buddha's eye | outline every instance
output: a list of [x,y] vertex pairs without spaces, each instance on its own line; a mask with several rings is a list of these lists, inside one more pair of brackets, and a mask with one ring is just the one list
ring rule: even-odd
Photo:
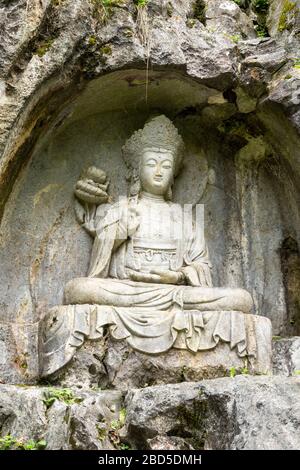
[[156,166],[156,162],[157,163],[154,159],[148,159],[150,160],[146,161],[146,166],[148,166],[152,167]]
[[167,169],[171,169],[172,167],[172,165],[170,161],[164,161],[162,164],[162,168]]

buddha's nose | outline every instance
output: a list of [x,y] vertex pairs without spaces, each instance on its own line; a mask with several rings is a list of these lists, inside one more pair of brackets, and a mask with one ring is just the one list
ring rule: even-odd
[[159,163],[156,167],[155,177],[156,176],[162,176],[161,167],[161,166]]

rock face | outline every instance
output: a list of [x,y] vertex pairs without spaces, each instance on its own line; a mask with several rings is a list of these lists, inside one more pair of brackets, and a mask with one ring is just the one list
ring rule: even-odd
[[[26,443],[31,440],[38,442],[42,440],[46,440],[48,449],[115,449],[112,443],[114,427],[111,423],[119,420],[122,403],[121,393],[114,391],[104,392],[91,390],[80,393],[75,392],[72,400],[55,399],[51,406],[45,404],[45,400],[49,397],[49,389],[41,387],[16,387],[2,385],[0,393],[0,404],[1,410],[0,419],[2,437],[10,435],[20,442]],[[64,389],[61,397],[66,397]],[[10,400],[13,394],[14,400]]]
[[124,341],[115,341],[109,335],[96,341],[86,341],[82,347],[76,350],[73,358],[67,366],[46,377],[47,381],[66,387],[92,387],[97,386],[103,389],[114,389],[126,391],[132,388],[141,388],[146,386],[167,383],[179,383],[183,381],[196,381],[204,379],[228,376],[232,373],[267,374],[272,373],[271,329],[268,319],[256,316],[252,329],[255,325],[252,338],[255,344],[255,349],[247,356],[239,356],[236,348],[232,348],[230,344],[220,341],[215,348],[203,351],[193,352],[173,348],[166,352],[154,355],[147,354],[136,351]]
[[277,339],[273,342],[273,370],[274,374],[279,375],[289,376],[294,375],[300,375],[300,337],[291,337],[293,338]]
[[152,387],[132,392],[126,399],[128,413],[127,417],[128,435],[132,436],[137,446],[154,448],[159,439],[163,445],[165,438],[172,440],[175,449],[176,438],[180,438],[193,448],[216,449],[295,449],[299,447],[299,442],[296,430],[299,425],[300,415],[300,410],[297,398],[299,393],[300,379],[294,379],[239,376],[234,379],[227,378],[207,381],[196,383],[186,383],[156,387]]
[[[0,42],[0,197],[1,204],[0,249],[1,262],[0,285],[0,338],[3,357],[0,374],[3,381],[34,383],[38,378],[39,362],[37,353],[39,322],[48,308],[61,303],[63,288],[68,280],[86,274],[92,240],[79,229],[72,210],[73,187],[84,165],[97,164],[107,172],[115,198],[128,192],[122,174],[127,170],[120,158],[120,147],[134,130],[142,126],[151,113],[159,111],[174,120],[187,145],[187,164],[174,189],[174,200],[182,202],[204,202],[206,209],[206,235],[214,268],[213,284],[233,287],[242,286],[253,294],[256,313],[271,319],[275,335],[299,335],[299,282],[300,276],[299,155],[299,37],[297,33],[298,4],[289,8],[287,29],[278,28],[278,18],[285,15],[286,2],[272,2],[269,12],[259,12],[245,2],[210,0],[195,2],[149,0],[146,8],[138,11],[132,0],[125,0],[106,8],[91,0],[32,1],[16,0],[9,2],[0,2],[1,15]],[[262,20],[270,28],[262,30],[256,29]],[[146,87],[146,61],[149,65],[148,82]]]
[[0,421],[3,436],[10,435],[20,442],[45,440],[47,449],[225,449],[298,449],[300,444],[299,440],[300,410],[299,404],[300,378],[238,376],[234,378],[228,378],[159,386],[130,390],[124,398],[119,392],[93,391],[74,391],[73,403],[66,403],[61,399],[57,399],[47,408],[45,401],[45,393],[49,392],[49,388],[35,387],[0,386],[0,404],[1,408]]
[[[126,388],[145,386],[154,370],[148,364],[144,373],[126,377],[126,364],[143,362],[120,348],[108,349],[105,341],[86,345],[75,355],[74,363],[55,379],[57,384],[82,386],[83,401],[69,405],[58,399],[47,409],[43,402],[44,388],[1,385],[0,427],[2,437],[10,433],[19,439],[47,439],[48,448],[85,448],[96,449],[126,446],[142,448],[298,448],[299,409],[298,405],[299,379],[292,377],[299,370],[300,286],[300,141],[299,0],[269,0],[269,10],[255,6],[254,2],[223,0],[148,0],[146,8],[137,9],[134,0],[121,0],[108,7],[95,0],[0,0],[0,382],[37,384],[41,367],[39,353],[41,319],[49,308],[62,303],[63,288],[70,279],[86,275],[92,242],[78,225],[73,212],[73,188],[84,166],[97,165],[107,172],[115,199],[127,193],[125,165],[120,156],[123,142],[153,114],[163,113],[175,122],[187,146],[186,167],[174,187],[174,201],[205,204],[206,237],[214,267],[213,284],[245,288],[253,295],[255,306],[253,313],[268,317],[272,322],[274,335],[293,337],[277,340],[274,345],[274,371],[279,376],[225,378],[193,383],[163,385],[128,392],[125,406],[121,391],[93,391],[91,387],[118,387],[126,379]],[[204,377],[203,368],[197,374],[176,367],[172,381],[197,380]],[[155,383],[166,378],[162,366]],[[126,426],[120,412],[127,406]]]

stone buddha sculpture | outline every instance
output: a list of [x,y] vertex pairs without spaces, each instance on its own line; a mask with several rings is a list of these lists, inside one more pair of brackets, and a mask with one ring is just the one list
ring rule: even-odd
[[94,238],[88,275],[68,282],[65,288],[65,306],[53,307],[44,319],[44,358],[43,375],[48,375],[67,363],[85,338],[94,339],[100,338],[105,327],[115,340],[124,340],[135,350],[148,354],[160,354],[172,348],[184,349],[194,352],[212,349],[221,341],[226,342],[241,356],[249,355],[254,346],[249,344],[249,321],[255,315],[249,315],[252,305],[252,297],[245,289],[212,286],[211,273],[212,268],[204,236],[203,220],[172,201],[172,187],[176,176],[180,170],[184,155],[184,143],[175,126],[166,116],[161,115],[148,120],[143,129],[136,131],[127,141],[121,151],[133,177],[129,195],[112,204],[108,202],[106,173],[92,166],[76,184],[75,192],[78,218],[82,225]]
[[[97,224],[96,218],[83,225],[95,237],[88,277],[75,279],[68,283],[65,290],[65,300],[67,304],[95,304],[122,307],[140,307],[164,311],[176,304],[187,310],[235,310],[248,313],[253,305],[250,294],[243,289],[221,288],[212,288],[211,273],[211,265],[203,234],[203,226],[195,225],[184,212],[181,206],[172,202],[172,187],[174,180],[180,169],[184,153],[184,145],[181,137],[172,122],[164,116],[159,116],[146,123],[143,129],[136,132],[127,142],[123,148],[123,155],[133,174],[134,181],[131,191],[132,195],[110,206]],[[76,195],[83,201],[89,201],[93,190],[93,181],[90,181],[91,190],[86,194],[84,190]],[[98,187],[94,186],[96,199]]]

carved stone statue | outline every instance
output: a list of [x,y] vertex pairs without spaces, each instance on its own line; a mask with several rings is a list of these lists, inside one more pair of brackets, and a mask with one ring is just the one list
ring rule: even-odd
[[196,351],[214,348],[220,340],[229,343],[242,356],[251,355],[251,348],[256,349],[247,338],[251,317],[252,299],[250,294],[243,289],[212,286],[210,260],[204,237],[203,219],[196,212],[172,202],[172,187],[176,176],[180,170],[184,154],[183,140],[172,122],[162,115],[151,119],[126,142],[123,148],[123,157],[132,174],[130,196],[121,198],[116,203],[109,203],[107,178],[105,172],[91,166],[77,182],[75,190],[77,216],[82,225],[94,238],[88,276],[69,281],[65,288],[65,306],[55,307],[46,316],[44,330],[44,359],[43,374],[48,375],[68,362],[76,349],[87,338],[96,339],[100,337],[104,326],[108,326],[113,338],[127,341],[130,346],[139,351],[149,354],[157,354],[167,351],[172,347]]

